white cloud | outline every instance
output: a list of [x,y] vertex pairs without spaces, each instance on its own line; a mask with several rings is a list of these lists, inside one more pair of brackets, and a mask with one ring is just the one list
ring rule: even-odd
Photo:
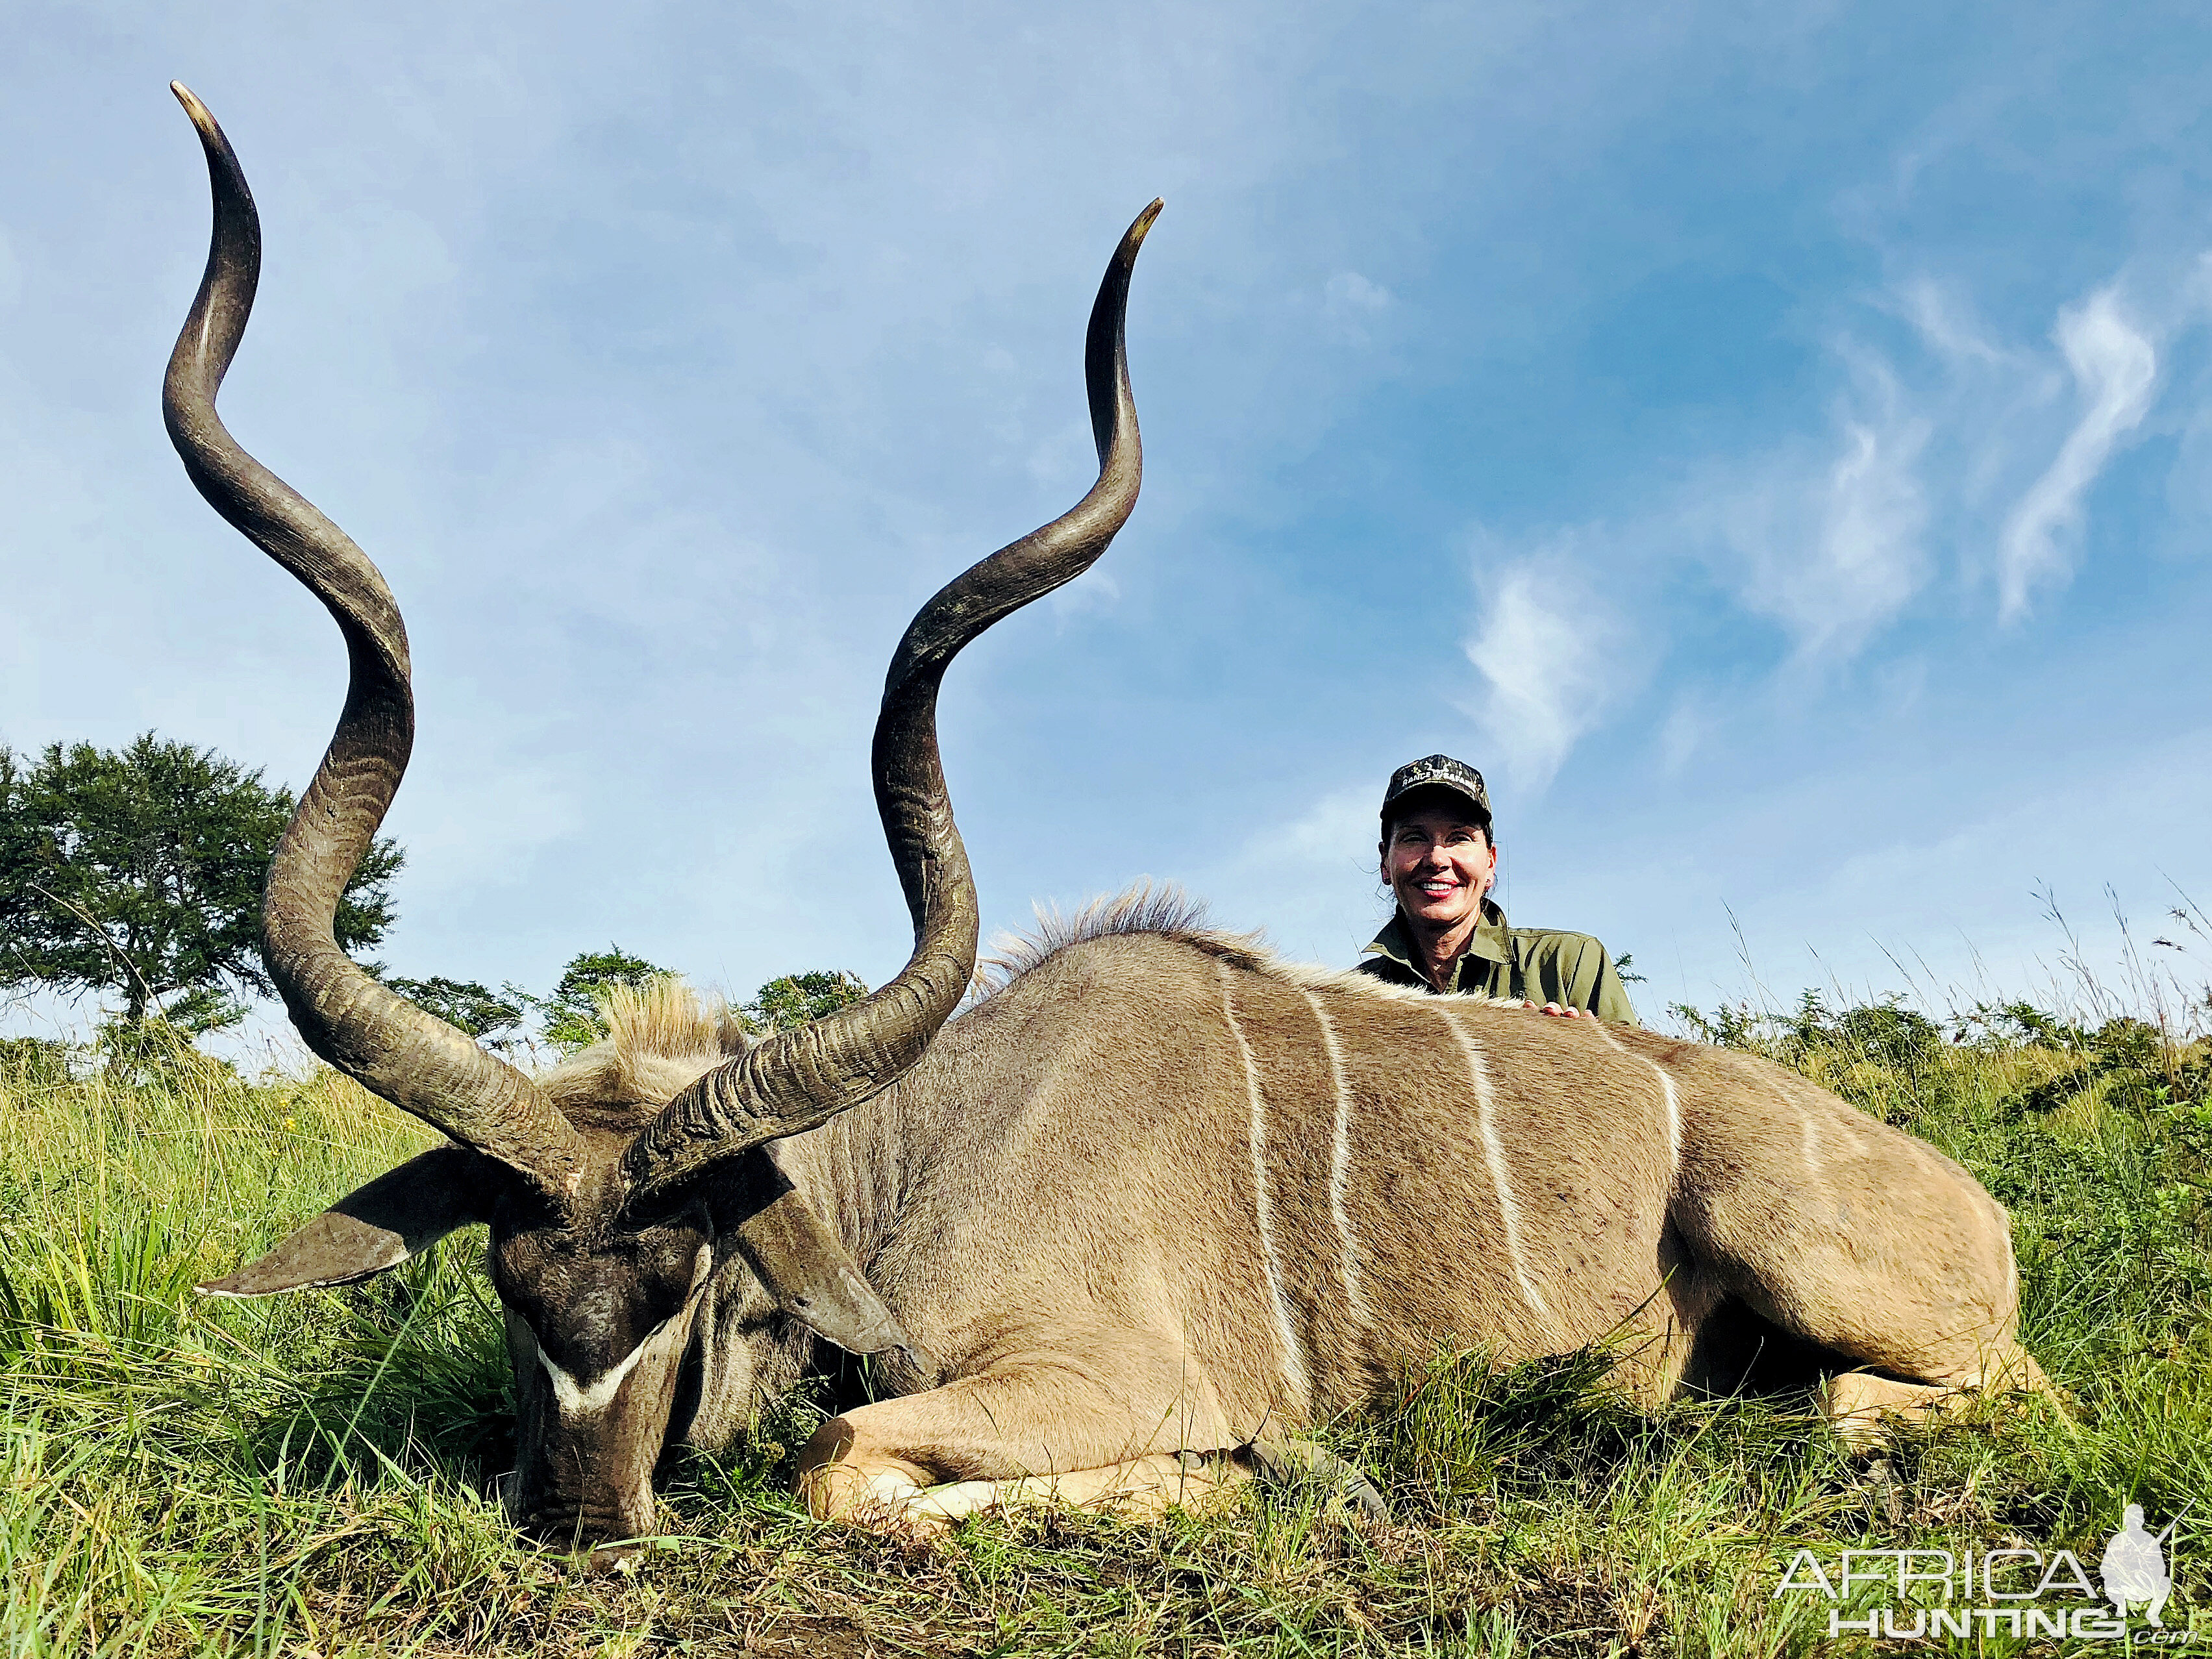
[[[1716,540],[1735,556],[1734,580],[1744,605],[1786,627],[1802,660],[1855,657],[1936,578],[1946,548],[1966,570],[1983,567],[1994,544],[2002,621],[2017,620],[2035,589],[2065,578],[2081,538],[2087,494],[2112,455],[2148,416],[2159,371],[2153,334],[2125,316],[2112,284],[2060,311],[2052,335],[2063,366],[2043,351],[2008,346],[1981,325],[1969,297],[1924,275],[1899,283],[1881,307],[1910,325],[1925,354],[1885,355],[1847,337],[1834,348],[1850,374],[1827,446],[1785,441],[1764,456],[1717,461],[1705,471],[1681,514],[1694,539]],[[2070,380],[2079,400],[2069,427],[2055,407]]]
[[[2129,319],[2109,284],[2060,311],[2051,337],[2057,349],[2012,343],[1979,321],[1970,294],[1923,276],[1897,285],[1881,307],[1911,328],[1911,343],[1837,334],[1831,349],[1847,379],[1830,408],[1827,430],[1772,440],[1746,454],[1717,456],[1636,520],[1603,532],[1559,532],[1529,555],[1489,556],[1477,627],[1463,648],[1484,682],[1472,714],[1520,787],[1543,790],[1575,746],[1640,679],[1635,645],[1613,602],[1620,583],[1700,556],[1710,561],[1743,609],[1780,623],[1801,668],[1856,659],[1950,568],[1966,579],[1997,556],[2007,621],[2018,615],[2035,586],[2063,577],[2078,538],[2087,492],[2116,450],[2148,417],[2159,374],[2152,328]],[[1680,695],[1654,734],[1662,773],[1678,775],[1714,734],[1715,712],[1702,699]],[[1927,665],[1917,656],[1860,683],[1900,719],[1918,696]],[[2191,427],[2185,464],[2212,441]]]
[[1474,712],[1491,746],[1504,757],[1505,769],[1521,787],[1534,793],[1547,787],[1576,741],[1597,723],[1623,687],[1626,631],[1620,621],[1599,601],[1573,561],[1556,550],[1523,561],[1484,580],[1480,622],[1463,649],[1486,683],[1486,693]]
[[487,884],[521,880],[534,854],[574,833],[582,818],[578,797],[585,792],[580,781],[550,765],[514,762],[501,756],[465,766],[452,763],[462,756],[457,746],[434,768],[417,767],[392,822],[422,876],[410,883],[410,894],[425,905],[442,908]]
[[1678,775],[1705,744],[1715,724],[1711,716],[1689,697],[1678,697],[1660,731],[1660,758],[1664,773],[1670,777]]
[[2060,315],[2054,336],[2070,368],[2085,408],[2051,465],[2020,501],[2004,527],[1999,550],[2000,617],[2008,623],[2024,614],[2033,586],[2066,575],[2082,525],[2084,496],[2120,441],[2140,425],[2149,408],[2157,366],[2154,343],[2121,315],[2114,290],[2108,286]]
[[1996,367],[2014,362],[2013,356],[1985,337],[1970,306],[1948,286],[1923,275],[1901,283],[1896,295],[1898,309],[1932,349],[1951,363]]
[[1052,592],[1043,603],[1052,616],[1064,626],[1071,618],[1087,614],[1109,612],[1121,604],[1123,595],[1122,586],[1112,569],[1094,567],[1079,580]]
[[1346,271],[1329,277],[1324,289],[1326,308],[1333,317],[1358,313],[1373,313],[1388,308],[1394,300],[1389,289],[1356,271]]
[[1323,285],[1322,309],[1327,331],[1340,343],[1359,346],[1370,343],[1371,329],[1395,303],[1391,290],[1357,271],[1345,270],[1330,276]]
[[1820,455],[1786,452],[1753,466],[1740,482],[1711,489],[1709,504],[1692,508],[1692,520],[1707,519],[1742,563],[1741,595],[1751,609],[1783,623],[1805,659],[1849,657],[1899,613],[1927,581],[1932,563],[1925,544],[1929,512],[1918,468],[1933,429],[1886,366],[1860,356],[1856,362],[1857,393],[1838,408],[1833,447]]
[[1206,896],[1218,924],[1234,928],[1262,927],[1274,946],[1292,959],[1347,963],[1389,909],[1377,871],[1378,808],[1387,769],[1402,756],[1376,756],[1376,771],[1358,781],[1327,791],[1288,820],[1268,819],[1224,855],[1176,872],[1190,891]]
[[1376,837],[1379,792],[1372,784],[1332,792],[1286,828],[1269,831],[1249,843],[1247,851],[1306,866],[1334,866],[1348,860],[1363,863]]
[[2166,482],[2166,497],[2184,544],[2200,550],[2206,545],[2205,526],[2212,522],[2212,402],[2201,405],[2189,418],[2181,432],[2175,465]]
[[1928,517],[1916,466],[1929,434],[1926,421],[1902,416],[1878,425],[1849,423],[1843,450],[1830,468],[1818,496],[1819,535],[1813,562],[1814,587],[1834,605],[1814,626],[1811,637],[1816,647],[1893,616],[1923,581],[1927,561],[1921,538]]

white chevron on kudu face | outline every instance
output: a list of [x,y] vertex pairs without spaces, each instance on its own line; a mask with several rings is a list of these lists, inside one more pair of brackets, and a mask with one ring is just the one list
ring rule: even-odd
[[558,1407],[564,1419],[596,1413],[611,1403],[623,1383],[650,1351],[664,1342],[675,1321],[672,1318],[655,1327],[638,1346],[587,1385],[583,1383],[550,1358],[541,1343],[535,1347],[538,1363],[551,1382]]
[[532,1341],[539,1364],[551,1382],[557,1407],[564,1419],[596,1414],[611,1405],[623,1383],[644,1359],[669,1358],[688,1339],[691,1316],[712,1273],[714,1261],[712,1247],[702,1246],[695,1256],[691,1282],[685,1303],[677,1313],[657,1323],[626,1356],[589,1383],[584,1383],[552,1360],[532,1332]]

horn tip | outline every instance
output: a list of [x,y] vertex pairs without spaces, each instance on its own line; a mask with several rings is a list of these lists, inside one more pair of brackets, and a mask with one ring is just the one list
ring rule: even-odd
[[168,83],[170,89],[203,137],[211,137],[219,134],[219,130],[213,116],[203,101],[181,81],[173,79]]
[[1130,226],[1126,239],[1133,249],[1141,242],[1164,209],[1164,198],[1156,198],[1142,210]]

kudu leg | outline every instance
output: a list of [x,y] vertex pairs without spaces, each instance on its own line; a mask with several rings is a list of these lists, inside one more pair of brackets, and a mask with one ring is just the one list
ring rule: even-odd
[[1000,1481],[970,1480],[927,1487],[866,1514],[853,1511],[824,1518],[890,1526],[927,1537],[975,1514],[1035,1502],[1107,1512],[1131,1520],[1154,1519],[1176,1507],[1194,1510],[1253,1477],[1249,1465],[1231,1454],[1152,1454],[1097,1468]]
[[1310,1482],[1334,1493],[1370,1520],[1387,1519],[1387,1502],[1363,1474],[1322,1449],[1298,1441],[1255,1444],[1235,1452],[1155,1454],[1094,1469],[1005,1481],[971,1480],[931,1486],[906,1499],[894,1518],[904,1528],[925,1533],[978,1513],[1035,1502],[1112,1513],[1126,1520],[1154,1520],[1175,1507],[1194,1511],[1254,1480],[1285,1489]]
[[1894,1424],[1918,1422],[1956,1411],[1981,1395],[1993,1392],[2055,1393],[2055,1389],[2033,1358],[2014,1344],[1952,1383],[1907,1383],[1864,1370],[1842,1372],[1829,1378],[1820,1391],[1820,1409],[1841,1439],[1856,1450],[1869,1449],[1880,1444]]
[[1724,1121],[1708,1131],[1694,1113],[1673,1218],[1700,1267],[1760,1316],[1844,1362],[1822,1389],[1823,1408],[1846,1441],[1864,1445],[1881,1437],[1884,1419],[1914,1419],[1954,1408],[1974,1394],[2049,1391],[2050,1382],[2017,1340],[2018,1287],[2007,1214],[1964,1170],[1933,1149],[1858,1113],[1821,1091],[1792,1082],[1769,1085],[1781,1109],[1753,1123]]
[[[933,1530],[983,1509],[1037,1498],[1141,1515],[1200,1499],[1249,1476],[1243,1462],[1224,1455],[1238,1443],[1194,1369],[1150,1336],[1132,1334],[1121,1352],[1125,1364],[1071,1367],[1066,1359],[1011,1360],[930,1391],[860,1407],[824,1423],[800,1454],[799,1489],[817,1518],[906,1530]],[[1096,1358],[1115,1355],[1115,1343],[1094,1339],[1083,1345]]]

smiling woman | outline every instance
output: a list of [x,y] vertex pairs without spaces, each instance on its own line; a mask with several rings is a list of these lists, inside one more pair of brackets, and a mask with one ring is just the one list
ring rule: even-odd
[[1524,1000],[1550,1014],[1572,1018],[1587,1014],[1632,1025],[1638,1023],[1619,974],[1602,943],[1586,934],[1508,927],[1502,909],[1486,896],[1497,874],[1498,852],[1486,785],[1479,770],[1441,753],[1409,763],[1393,774],[1382,805],[1381,872],[1396,896],[1397,911],[1367,948],[1358,969],[1384,981],[1446,994],[1464,994]]

